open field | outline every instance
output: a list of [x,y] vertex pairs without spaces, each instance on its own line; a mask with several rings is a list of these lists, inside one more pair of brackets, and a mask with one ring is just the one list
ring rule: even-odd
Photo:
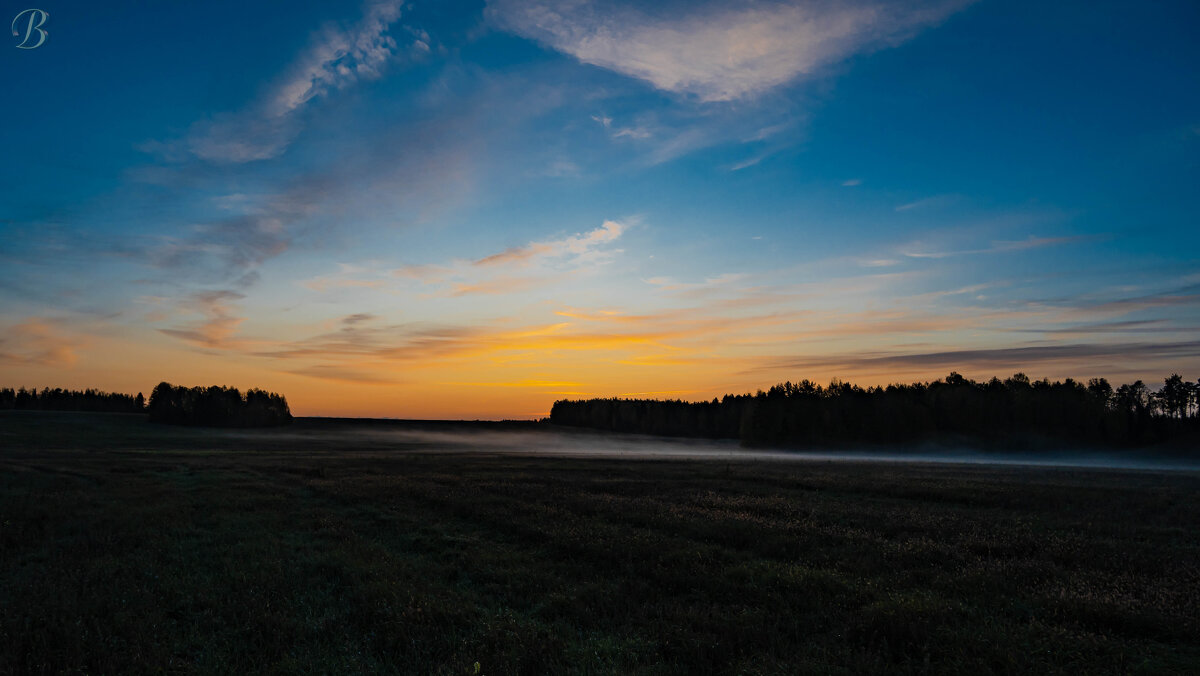
[[133,415],[0,413],[0,673],[476,673],[596,673],[1197,673],[1200,669],[1200,473],[748,459],[721,445],[721,460],[514,456],[521,440],[554,434],[529,425],[426,426],[398,441],[382,423],[308,423],[266,432],[214,431],[153,426]]

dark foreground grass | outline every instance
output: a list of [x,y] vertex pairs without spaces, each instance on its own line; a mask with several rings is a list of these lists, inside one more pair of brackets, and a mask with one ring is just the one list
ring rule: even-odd
[[163,429],[133,417],[57,414],[0,415],[0,673],[371,673],[456,674],[483,674],[736,673],[1198,673],[1200,665],[1200,475],[858,463],[595,460],[452,454],[419,447],[382,448],[347,433],[343,445],[307,438],[302,427],[273,436]]

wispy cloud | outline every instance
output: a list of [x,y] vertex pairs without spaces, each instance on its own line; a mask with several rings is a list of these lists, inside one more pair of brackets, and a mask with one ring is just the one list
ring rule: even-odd
[[455,274],[455,268],[451,266],[445,266],[430,264],[408,264],[391,270],[391,276],[419,281],[424,284],[436,284],[444,281]]
[[[454,111],[389,127],[368,141],[351,143],[319,162],[274,163],[272,168],[246,166],[215,168],[196,162],[173,168],[154,189],[154,194],[171,198],[172,206],[149,234],[144,232],[105,252],[151,266],[172,283],[190,281],[210,285],[229,285],[238,280],[252,281],[262,263],[295,249],[333,248],[383,222],[382,213],[393,228],[462,196],[470,189],[471,154],[479,109],[466,105]],[[309,279],[318,288],[345,288],[348,275],[333,279]]]
[[547,284],[548,280],[544,277],[534,276],[517,277],[513,276],[502,276],[475,283],[453,283],[449,292],[450,296],[458,297],[472,295],[506,295],[543,287]]
[[1151,320],[1132,320],[1092,323],[1072,326],[1050,326],[1016,329],[1015,331],[1026,333],[1036,333],[1053,336],[1104,334],[1148,334],[1179,333],[1194,334],[1200,331],[1200,326],[1190,325],[1181,325],[1165,319],[1153,319]]
[[644,139],[653,136],[653,132],[645,127],[639,126],[613,126],[613,118],[605,115],[592,115],[591,118],[607,130],[609,130],[611,138],[615,139],[625,137],[636,139]]
[[606,316],[601,313],[559,313],[569,321],[515,324],[510,319],[476,323],[470,326],[429,325],[421,322],[389,324],[374,320],[340,322],[336,330],[301,339],[239,349],[253,356],[280,360],[282,364],[308,363],[303,367],[291,366],[289,372],[342,380],[386,380],[392,374],[416,368],[444,369],[450,364],[528,355],[543,361],[564,354],[573,355],[572,362],[593,363],[618,357],[647,364],[671,354],[677,360],[696,352],[695,344],[750,328],[781,326],[796,321],[797,317],[772,314],[744,317],[735,325],[725,319],[684,311],[636,317]]
[[653,285],[664,291],[692,291],[722,288],[746,279],[748,275],[744,273],[724,273],[716,276],[707,278],[700,282],[682,282],[666,277],[655,277],[644,280],[649,284]]
[[880,267],[888,267],[898,265],[901,261],[890,258],[872,258],[870,259],[860,259],[856,262],[862,267],[867,267],[871,268]]
[[[243,111],[219,115],[194,123],[184,142],[187,151],[199,158],[221,163],[241,163],[276,157],[285,150],[299,131],[300,125],[294,114],[312,100],[360,81],[379,77],[388,61],[396,55],[400,46],[388,30],[400,18],[403,0],[379,0],[367,3],[361,20],[345,30],[329,24],[315,35],[307,49],[297,56],[285,73],[259,100]],[[419,51],[428,51],[428,35],[412,36],[411,47]]]
[[654,134],[649,130],[642,127],[622,127],[613,130],[612,135],[613,139],[626,137],[634,139],[643,139],[651,137]]
[[[393,269],[392,277],[412,279],[426,285],[445,286],[444,293],[450,296],[505,294],[536,288],[572,269],[600,262],[618,252],[608,246],[617,241],[636,220],[625,221],[606,220],[598,228],[556,240],[536,241],[522,246],[514,247],[470,261],[454,260],[447,264],[412,264]],[[515,275],[514,270],[533,270],[531,273]]]
[[376,269],[363,266],[340,263],[338,272],[298,281],[301,286],[317,292],[324,292],[337,289],[385,289],[388,285],[389,275]]
[[147,244],[142,256],[154,267],[168,271],[175,277],[188,271],[195,276],[212,280],[223,280],[243,277],[264,261],[279,255],[289,248],[293,235],[289,228],[316,208],[311,196],[294,201],[290,198],[267,198],[268,207],[264,210],[229,216],[206,223],[192,225],[187,232],[173,236],[164,236]]
[[729,171],[738,171],[758,165],[765,159],[770,156],[770,152],[757,154],[735,163],[729,166]]
[[239,326],[245,321],[244,317],[235,316],[235,310],[233,303],[244,298],[243,294],[228,290],[200,292],[193,294],[183,302],[182,307],[187,313],[201,315],[202,319],[187,322],[174,328],[159,329],[160,333],[206,348],[228,348],[236,345],[231,339]]
[[553,247],[547,244],[535,243],[520,247],[512,247],[501,252],[484,257],[473,262],[473,266],[484,266],[514,264],[525,264],[540,256],[549,254],[553,252]]
[[957,197],[953,195],[936,195],[896,206],[894,211],[903,212],[918,209],[946,206],[956,201]]
[[362,385],[394,385],[404,382],[400,378],[387,374],[382,373],[377,369],[357,368],[326,364],[319,364],[295,369],[287,372],[294,374],[326,380]]
[[1127,298],[1114,298],[1066,299],[1066,304],[1074,308],[1076,312],[1092,315],[1099,314],[1114,314],[1119,316],[1153,309],[1168,308],[1178,308],[1182,310],[1184,306],[1200,306],[1200,284]]
[[1007,371],[1020,371],[1048,363],[1075,368],[1084,365],[1095,367],[1109,360],[1118,362],[1200,358],[1200,340],[1173,342],[1087,343],[1062,344],[920,352],[888,353],[870,352],[772,360],[760,368],[767,369],[801,369],[876,374],[892,371],[915,371],[936,369],[999,373]]
[[39,317],[30,317],[16,324],[6,327],[0,337],[0,362],[15,364],[33,364],[58,367],[73,365],[77,359],[76,351],[84,345],[84,341],[63,332],[55,320]]
[[693,95],[705,102],[726,101],[752,96],[807,75],[854,54],[902,42],[925,27],[938,23],[966,4],[964,0],[916,3],[884,1],[836,3],[768,3],[750,2],[693,4],[688,11],[649,13],[635,5],[617,3],[551,2],[544,0],[494,0],[489,5],[489,16],[505,29],[546,44],[586,63],[599,66],[645,81],[664,91]]
[[947,251],[938,251],[911,249],[902,252],[902,255],[912,258],[937,259],[959,256],[1014,252],[1087,241],[1094,238],[1090,236],[1044,237],[1031,236],[1024,240],[1010,241],[995,240],[987,248]]
[[585,268],[605,263],[622,250],[611,247],[637,220],[631,219],[626,221],[607,220],[595,229],[567,237],[530,242],[475,259],[454,259],[442,264],[412,263],[389,269],[371,265],[355,265],[339,264],[339,272],[306,279],[301,284],[308,289],[319,292],[350,288],[385,290],[394,293],[407,293],[405,281],[418,282],[423,293],[418,298],[502,295],[549,288]]
[[339,279],[327,277],[319,277],[302,282],[303,286],[315,291],[322,292],[333,289],[344,289],[361,288],[378,289],[383,288],[387,285],[383,280],[375,279],[371,280],[359,279]]

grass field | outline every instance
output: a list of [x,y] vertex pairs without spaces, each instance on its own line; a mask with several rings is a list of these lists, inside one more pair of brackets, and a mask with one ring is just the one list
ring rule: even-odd
[[[365,432],[377,427],[307,423],[260,433],[162,428],[130,416],[44,413],[0,414],[0,673],[133,673],[694,674],[721,673],[1200,673],[1200,474],[916,464],[559,458],[440,451],[435,442],[399,442]],[[538,434],[533,428],[492,426],[481,434]]]

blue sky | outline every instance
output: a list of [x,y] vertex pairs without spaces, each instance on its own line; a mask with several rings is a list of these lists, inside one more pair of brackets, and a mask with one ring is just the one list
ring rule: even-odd
[[543,416],[554,398],[601,395],[709,397],[807,377],[873,383],[966,374],[1157,380],[1173,370],[1193,379],[1200,370],[1200,189],[1200,8],[1195,3],[869,2],[610,2],[70,3],[45,1],[50,37],[39,49],[0,48],[0,73],[9,96],[0,113],[5,162],[0,163],[0,360],[11,384],[147,390],[160,380],[270,387],[287,393],[298,413],[440,417]]

